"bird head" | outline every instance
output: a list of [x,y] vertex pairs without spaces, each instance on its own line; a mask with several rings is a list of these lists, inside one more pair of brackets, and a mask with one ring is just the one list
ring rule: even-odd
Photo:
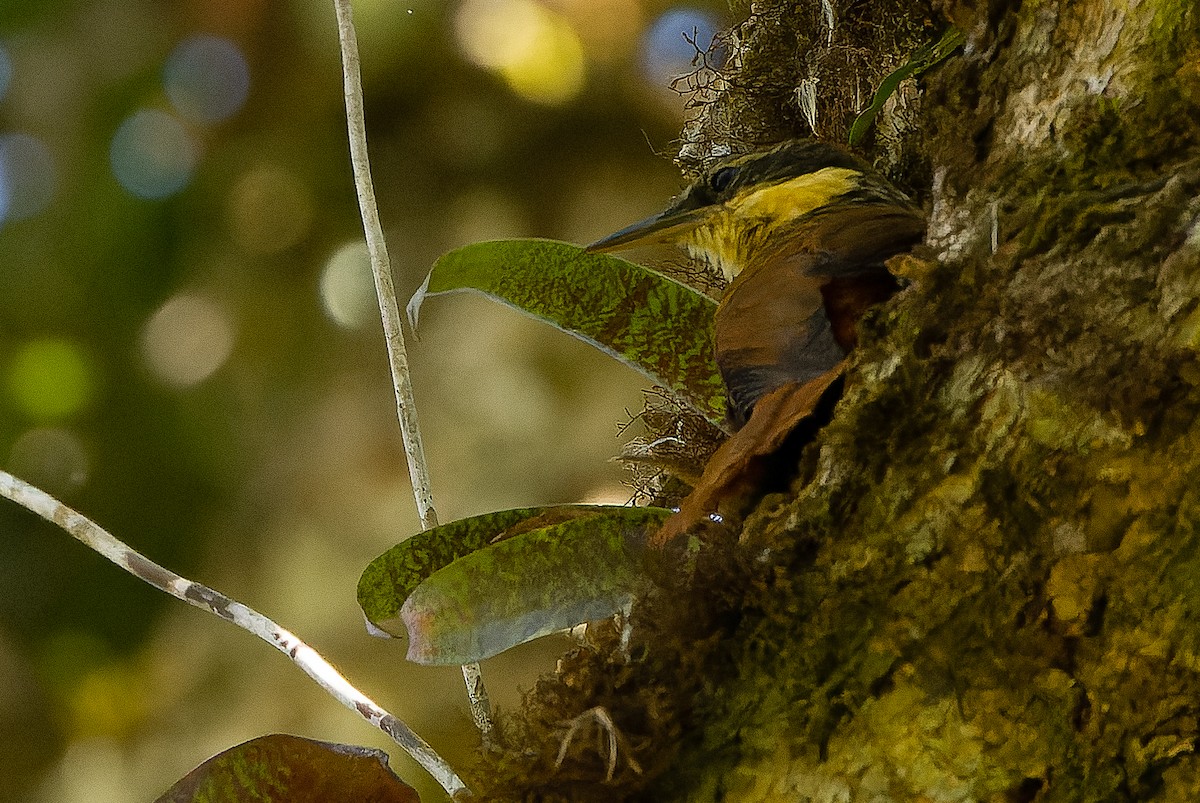
[[705,262],[731,282],[755,258],[768,250],[774,259],[787,256],[788,245],[795,242],[795,249],[812,249],[811,241],[804,236],[816,215],[852,204],[872,203],[904,207],[919,215],[909,200],[859,159],[831,144],[810,140],[791,140],[770,149],[723,159],[685,189],[663,212],[628,226],[588,246],[588,251],[601,253],[653,245],[670,244]]

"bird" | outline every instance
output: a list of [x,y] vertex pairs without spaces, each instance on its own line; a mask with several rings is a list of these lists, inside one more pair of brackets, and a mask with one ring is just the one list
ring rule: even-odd
[[911,249],[925,237],[926,217],[918,205],[860,158],[830,143],[812,139],[793,139],[759,150],[718,160],[660,212],[590,244],[585,250],[597,253],[666,246],[679,249],[728,282],[715,312],[713,355],[725,387],[727,421],[735,441],[743,427],[754,430],[742,439],[764,438],[771,443],[733,443],[732,452],[763,454],[783,438],[769,420],[747,428],[761,400],[770,396],[772,415],[779,415],[779,396],[798,393],[810,407],[841,371],[844,359],[857,343],[859,321],[867,309],[891,297],[900,286],[884,262]]
[[890,297],[900,287],[883,262],[910,249],[924,237],[925,214],[905,195],[859,158],[832,144],[812,139],[793,139],[766,149],[723,159],[694,181],[663,212],[624,228],[589,245],[587,252],[602,253],[661,244],[672,244],[721,274],[728,284],[716,311],[714,357],[726,388],[728,421],[735,430],[745,424],[759,398],[785,383],[811,381],[837,365],[857,342],[857,323],[866,309]]

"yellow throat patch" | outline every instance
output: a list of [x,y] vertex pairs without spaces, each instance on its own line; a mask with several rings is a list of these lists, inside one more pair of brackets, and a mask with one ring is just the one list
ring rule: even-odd
[[683,243],[692,256],[705,260],[723,273],[727,281],[731,281],[744,267],[751,252],[780,229],[858,187],[861,173],[853,168],[828,167],[771,185],[752,187],[746,192],[730,199],[687,236]]

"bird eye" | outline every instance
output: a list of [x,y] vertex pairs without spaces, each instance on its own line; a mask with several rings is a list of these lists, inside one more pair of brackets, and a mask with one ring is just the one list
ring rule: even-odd
[[726,190],[734,180],[740,170],[737,167],[727,166],[716,171],[710,178],[709,183],[714,192],[720,193]]

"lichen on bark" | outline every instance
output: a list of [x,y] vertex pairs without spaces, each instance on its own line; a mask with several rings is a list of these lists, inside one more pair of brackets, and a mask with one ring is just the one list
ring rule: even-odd
[[[899,801],[920,800],[1196,800],[1200,786],[1200,485],[1200,122],[1200,11],[1179,2],[946,2],[938,10],[969,37],[963,53],[923,80],[916,127],[887,146],[912,185],[928,180],[929,244],[898,266],[913,283],[868,320],[835,416],[804,454],[790,492],[767,496],[738,528],[744,545],[733,547],[714,529],[683,582],[641,606],[630,661],[601,638],[573,655],[529,697],[524,720],[511,722],[500,797],[556,799]],[[820,21],[822,2],[762,4],[742,34],[741,68],[787,58]],[[610,784],[594,748],[575,745],[561,770],[552,765],[564,721],[594,705],[607,706],[641,775],[624,763]],[[727,136],[739,102],[749,103],[748,141],[802,133],[792,111],[762,111],[789,98],[786,84],[768,92],[750,75],[730,85],[761,88],[739,101],[731,93],[690,140]],[[939,20],[918,4],[831,3],[839,20],[894,14],[895,30],[935,28]],[[797,80],[794,66],[768,69],[766,80]]]

